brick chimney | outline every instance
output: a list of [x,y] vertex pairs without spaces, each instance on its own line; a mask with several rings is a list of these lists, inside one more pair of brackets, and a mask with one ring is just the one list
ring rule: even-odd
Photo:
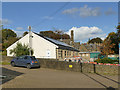
[[74,44],[74,32],[75,31],[71,30],[71,41],[72,47]]

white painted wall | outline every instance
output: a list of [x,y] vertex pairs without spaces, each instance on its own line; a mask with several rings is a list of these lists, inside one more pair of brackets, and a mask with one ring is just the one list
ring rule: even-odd
[[[33,33],[32,34],[33,38],[32,39],[32,48],[34,52],[33,56],[34,55],[36,58],[56,58],[56,48],[58,48],[58,46],[41,37]],[[29,34],[28,34],[13,44],[9,47],[7,49],[7,56],[13,56],[13,54],[10,54],[10,49],[12,49],[16,47],[17,42],[21,42],[20,43],[28,45],[29,41]]]

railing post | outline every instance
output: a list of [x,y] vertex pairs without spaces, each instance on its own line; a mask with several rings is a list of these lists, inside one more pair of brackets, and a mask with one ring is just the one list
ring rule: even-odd
[[82,63],[80,61],[80,68],[81,72],[83,72],[82,69]]
[[96,69],[95,64],[93,64],[94,72],[95,73],[96,73]]

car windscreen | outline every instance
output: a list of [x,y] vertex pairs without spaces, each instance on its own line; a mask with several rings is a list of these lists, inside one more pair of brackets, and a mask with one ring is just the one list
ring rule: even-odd
[[33,56],[29,57],[33,60],[36,60],[35,56]]

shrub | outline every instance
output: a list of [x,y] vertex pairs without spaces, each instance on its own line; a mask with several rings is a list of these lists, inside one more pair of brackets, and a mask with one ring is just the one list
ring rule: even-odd
[[[30,50],[29,46],[24,44],[23,46],[21,43],[17,43],[17,46],[13,49],[10,50],[10,54],[12,54],[13,52],[14,56],[29,55],[29,50]],[[31,54],[33,55],[33,50],[31,50]]]
[[95,62],[100,63],[111,63],[112,64],[116,62],[117,62],[118,64],[119,60],[114,60],[107,58],[102,58],[104,59],[99,59],[95,60]]

